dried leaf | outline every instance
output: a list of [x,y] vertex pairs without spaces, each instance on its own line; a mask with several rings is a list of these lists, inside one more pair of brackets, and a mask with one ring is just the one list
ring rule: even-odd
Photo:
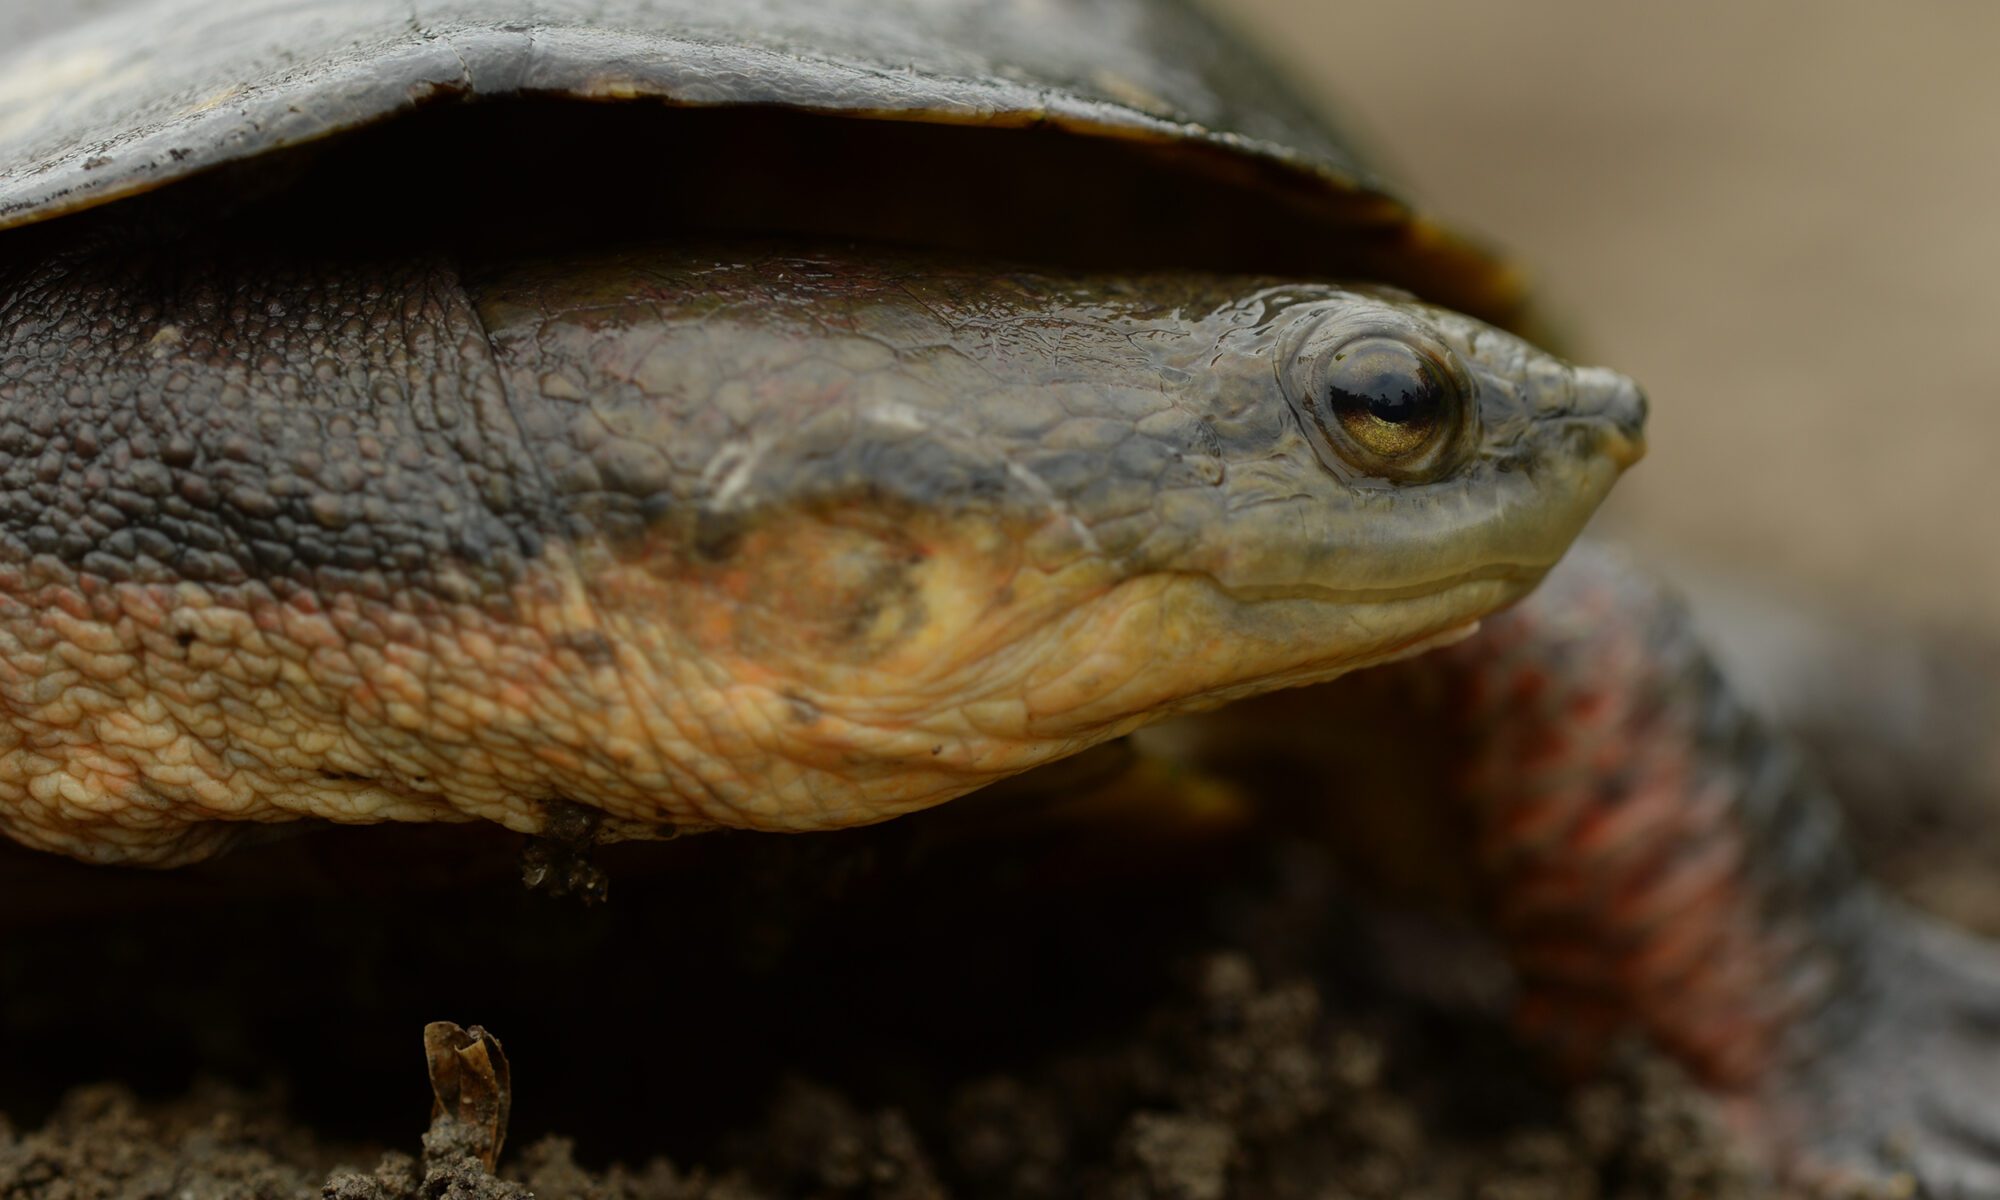
[[425,1026],[425,1050],[434,1099],[432,1121],[450,1117],[476,1133],[479,1146],[477,1155],[489,1171],[494,1169],[505,1140],[511,1105],[511,1082],[509,1065],[499,1040],[476,1024],[468,1029],[451,1022],[435,1022]]

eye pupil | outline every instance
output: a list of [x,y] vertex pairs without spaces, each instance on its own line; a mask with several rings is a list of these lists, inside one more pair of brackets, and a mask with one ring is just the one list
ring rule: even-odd
[[1329,383],[1330,401],[1336,414],[1365,414],[1384,422],[1400,425],[1436,416],[1444,401],[1444,389],[1432,364],[1412,350],[1394,342],[1382,345],[1365,347],[1338,357]]
[[1325,377],[1328,410],[1348,437],[1367,453],[1388,460],[1408,458],[1427,449],[1447,430],[1451,392],[1438,367],[1429,357],[1402,342],[1385,338],[1372,338],[1349,346],[1335,356]]
[[1427,406],[1435,407],[1436,396],[1425,395],[1410,387],[1392,385],[1377,391],[1365,392],[1359,397],[1365,404],[1369,413],[1378,420],[1394,424],[1404,424],[1420,418]]

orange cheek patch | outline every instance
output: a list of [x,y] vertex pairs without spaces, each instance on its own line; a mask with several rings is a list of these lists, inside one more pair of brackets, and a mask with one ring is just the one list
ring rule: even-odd
[[229,822],[491,821],[519,831],[539,831],[556,799],[596,808],[606,837],[651,837],[715,826],[795,830],[858,825],[929,806],[1125,732],[1217,687],[1265,687],[1267,668],[1297,666],[1303,646],[1326,650],[1311,672],[1337,672],[1349,630],[1301,601],[1257,618],[1198,576],[1122,573],[1062,511],[1001,521],[992,514],[891,513],[859,505],[778,513],[704,549],[660,535],[653,544],[549,544],[542,558],[484,604],[446,601],[493,585],[439,562],[440,583],[426,592],[309,591],[295,586],[118,585],[82,576],[0,577],[0,829],[21,841],[85,858],[170,864],[214,852]]

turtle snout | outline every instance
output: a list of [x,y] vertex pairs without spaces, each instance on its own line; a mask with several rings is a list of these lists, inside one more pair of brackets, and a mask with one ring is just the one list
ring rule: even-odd
[[1576,367],[1575,372],[1575,414],[1599,425],[1605,433],[1604,450],[1623,469],[1642,459],[1645,449],[1644,430],[1650,406],[1645,393],[1633,380],[1615,371],[1599,367]]

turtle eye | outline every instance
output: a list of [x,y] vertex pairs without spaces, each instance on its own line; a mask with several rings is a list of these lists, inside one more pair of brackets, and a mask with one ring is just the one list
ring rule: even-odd
[[1357,470],[1397,482],[1424,482],[1437,476],[1452,463],[1451,449],[1458,444],[1468,405],[1457,375],[1431,351],[1398,337],[1378,334],[1357,337],[1325,351],[1312,372],[1312,408],[1335,453]]

